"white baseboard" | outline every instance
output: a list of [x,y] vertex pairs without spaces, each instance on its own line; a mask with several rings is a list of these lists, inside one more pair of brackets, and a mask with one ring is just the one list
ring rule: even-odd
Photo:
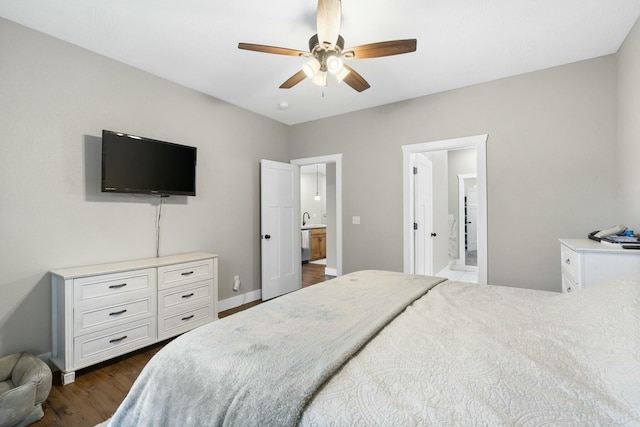
[[218,312],[224,311],[241,306],[241,305],[261,299],[261,290],[256,290],[250,292],[222,300],[218,301]]
[[337,278],[337,269],[335,268],[327,268],[329,267],[325,268],[325,275],[332,276],[336,276]]
[[50,360],[51,356],[51,352],[50,352],[36,356],[44,362],[46,363]]

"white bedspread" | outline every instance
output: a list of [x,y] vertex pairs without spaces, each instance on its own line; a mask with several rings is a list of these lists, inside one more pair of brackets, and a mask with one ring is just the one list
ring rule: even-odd
[[379,334],[323,387],[306,409],[301,424],[308,426],[545,426],[640,426],[640,276],[632,280],[622,280],[569,294],[559,294],[508,288],[448,282],[439,285],[415,303]]

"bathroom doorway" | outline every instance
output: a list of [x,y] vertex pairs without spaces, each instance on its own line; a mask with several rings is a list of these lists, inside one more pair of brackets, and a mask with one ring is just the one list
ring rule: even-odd
[[[301,251],[303,260],[308,255],[308,262],[303,263],[302,274],[302,285],[323,276],[328,278],[342,275],[342,154],[330,155],[292,160],[291,163],[300,166],[301,176],[301,193],[305,190],[307,194],[301,194],[301,209],[300,215],[301,233]],[[313,243],[317,243],[323,238],[322,244],[325,253],[317,253],[311,254]]]
[[453,270],[464,271],[477,271],[477,242],[478,200],[477,175],[473,174],[458,174],[458,237],[457,241],[458,249],[458,256],[451,267]]
[[[429,271],[420,271],[420,274],[436,275],[446,269],[453,269],[460,264],[460,256],[471,259],[474,254],[477,266],[470,266],[464,261],[461,273],[470,274],[465,277],[451,277],[456,280],[471,281],[483,284],[487,284],[487,215],[486,192],[486,146],[487,134],[469,137],[402,146],[403,152],[404,246],[404,272],[416,273],[417,262],[416,257],[419,239],[432,239],[432,263]],[[428,236],[419,235],[430,228],[418,225],[415,177],[416,162],[423,155],[433,161],[433,224]],[[460,220],[460,211],[464,212],[465,204],[459,202],[459,181],[457,175],[472,172],[476,175],[475,185],[469,181],[468,187],[474,189],[475,193],[472,197],[477,201],[472,208],[476,219],[474,223],[476,230],[472,243],[476,250],[473,254],[465,251],[469,245],[464,243],[466,219]],[[469,165],[472,161],[474,170],[465,169],[460,164]],[[467,273],[466,269],[475,271]],[[471,162],[469,154],[473,154]]]

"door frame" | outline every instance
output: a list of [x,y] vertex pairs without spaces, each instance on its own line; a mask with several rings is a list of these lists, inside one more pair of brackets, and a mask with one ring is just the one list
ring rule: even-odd
[[[343,271],[342,244],[343,225],[342,218],[342,153],[335,154],[290,160],[290,163],[297,165],[300,167],[303,166],[319,164],[335,163],[336,167],[336,199],[335,204],[336,210],[335,214],[336,222],[336,267],[335,276],[341,276]],[[332,273],[330,270],[328,273]]]
[[404,272],[414,273],[414,264],[413,259],[415,246],[413,229],[414,217],[414,192],[412,163],[414,155],[418,153],[469,148],[476,148],[476,170],[478,189],[478,278],[479,284],[487,284],[488,276],[488,264],[487,199],[486,146],[488,134],[457,138],[405,145],[402,146],[403,156],[403,246]]

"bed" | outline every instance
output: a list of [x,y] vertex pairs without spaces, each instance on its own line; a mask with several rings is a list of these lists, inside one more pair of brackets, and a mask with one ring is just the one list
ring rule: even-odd
[[188,426],[221,425],[383,426],[444,425],[538,426],[543,425],[640,425],[640,275],[621,279],[570,294],[565,294],[456,282],[434,277],[368,270],[349,274],[275,299],[191,331],[169,343],[149,362],[108,425],[112,426],[175,425]]

